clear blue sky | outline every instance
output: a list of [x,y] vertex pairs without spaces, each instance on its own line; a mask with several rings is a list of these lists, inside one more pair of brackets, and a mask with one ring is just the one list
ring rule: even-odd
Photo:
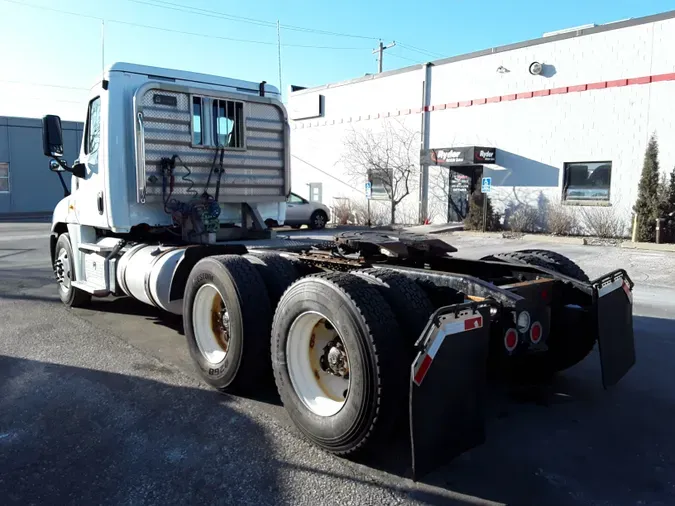
[[[415,2],[398,0],[285,0],[216,1],[212,0],[0,0],[0,115],[30,116],[37,117],[49,112],[59,114],[65,119],[82,119],[84,109],[79,104],[87,99],[86,90],[69,88],[89,88],[102,67],[100,18],[105,19],[105,64],[123,61],[209,73],[255,81],[265,80],[278,85],[276,19],[281,23],[282,76],[284,89],[290,84],[310,86],[361,76],[378,68],[372,50],[380,37],[386,43],[395,40],[400,45],[387,51],[384,60],[385,70],[541,36],[544,32],[591,23],[598,24],[675,9],[675,0],[570,0],[563,2],[545,2],[541,0],[419,0]],[[357,35],[353,37],[324,34],[320,31]],[[198,33],[204,36],[175,33],[167,30]],[[264,43],[252,43],[225,39],[245,39]],[[82,16],[48,10],[68,11]],[[221,14],[203,15],[207,10]],[[163,28],[158,30],[133,24]]]

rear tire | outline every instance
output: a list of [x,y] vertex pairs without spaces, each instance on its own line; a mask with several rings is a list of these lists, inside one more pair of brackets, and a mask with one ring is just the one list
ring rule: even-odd
[[423,289],[414,281],[403,274],[393,270],[372,268],[351,272],[375,284],[393,311],[403,332],[404,343],[413,346],[420,336],[435,308]]
[[197,263],[190,273],[185,288],[183,307],[183,318],[185,334],[191,356],[205,382],[221,391],[251,391],[269,372],[269,337],[272,315],[269,298],[264,281],[254,266],[245,258],[235,255],[223,255],[204,258]]
[[501,260],[509,262],[520,263],[537,266],[549,269],[577,280],[588,282],[589,278],[585,272],[573,261],[567,257],[558,253],[547,250],[542,250],[533,249],[529,250],[522,250],[510,253],[501,253],[485,257],[481,260]]
[[264,282],[270,299],[272,310],[275,308],[279,300],[288,287],[298,279],[299,275],[292,262],[278,254],[267,252],[254,252],[243,256],[257,269]]
[[[342,455],[352,455],[366,451],[385,441],[395,427],[395,423],[406,403],[409,368],[405,360],[404,347],[393,311],[376,288],[365,280],[351,274],[339,273],[329,273],[300,279],[289,288],[280,301],[275,314],[272,333],[272,361],[277,387],[284,405],[294,423],[308,440],[327,451]],[[331,375],[317,366],[310,368],[308,373],[302,374],[302,357],[307,356],[311,365],[313,353],[327,353],[326,348],[314,349],[315,341],[319,342],[326,331],[335,333],[345,351],[347,359],[348,378]],[[347,381],[342,397],[328,394],[330,381]],[[303,331],[299,323],[311,317],[321,318],[323,322]],[[312,389],[319,394],[311,396]],[[310,395],[304,395],[308,388]]]
[[54,257],[55,261],[54,268],[55,272],[60,271],[62,281],[58,282],[59,292],[59,297],[66,306],[71,307],[86,307],[91,301],[91,294],[72,286],[71,282],[76,280],[74,264],[75,260],[68,232],[63,234],[58,237],[55,247]]
[[[567,369],[580,362],[590,354],[597,339],[596,333],[590,330],[585,331],[580,330],[573,335],[564,335],[560,332],[553,331],[547,340],[548,350],[534,354],[513,357],[514,362],[513,369],[518,375],[527,378],[546,378],[557,372]],[[543,267],[580,281],[588,282],[590,277],[572,260],[556,252],[545,250],[522,250],[517,252],[495,254],[489,258],[503,261]],[[552,321],[556,316],[555,311],[552,315]]]

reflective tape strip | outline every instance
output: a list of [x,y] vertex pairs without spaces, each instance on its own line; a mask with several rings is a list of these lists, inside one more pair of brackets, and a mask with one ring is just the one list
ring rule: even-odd
[[632,292],[628,283],[624,281],[622,286],[631,304],[633,303],[633,299]]
[[424,378],[433,360],[433,358],[427,354],[425,354],[422,359],[416,372],[414,378],[414,383],[419,386]]
[[428,348],[426,352],[422,355],[415,365],[413,382],[418,386],[421,384],[437,352],[443,343],[446,336],[476,329],[483,327],[483,319],[481,315],[477,316],[469,316],[444,324],[427,344]]

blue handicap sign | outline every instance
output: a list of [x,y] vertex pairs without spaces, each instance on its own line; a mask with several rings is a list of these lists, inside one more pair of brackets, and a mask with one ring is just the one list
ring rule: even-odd
[[484,193],[490,193],[491,191],[491,177],[483,177],[481,183],[481,192]]
[[372,183],[369,181],[365,183],[365,194],[367,199],[371,199],[372,195]]

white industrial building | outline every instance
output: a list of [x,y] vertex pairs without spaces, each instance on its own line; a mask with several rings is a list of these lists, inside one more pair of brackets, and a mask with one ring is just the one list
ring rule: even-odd
[[[467,177],[491,176],[494,208],[507,214],[522,205],[538,206],[544,201],[579,206],[605,206],[614,211],[629,223],[647,143],[652,132],[659,138],[661,170],[669,172],[675,165],[675,11],[597,26],[590,25],[544,35],[536,39],[309,89],[292,88],[288,107],[292,125],[292,191],[333,206],[344,199],[363,205],[365,180],[346,167],[352,136],[380,139],[386,129],[408,129],[419,136],[413,148],[418,174],[414,178],[415,187],[399,206],[398,222],[429,216],[435,223],[454,218],[457,205],[448,205],[448,194],[456,196],[467,190]],[[443,194],[441,178],[452,181],[453,186]]]

